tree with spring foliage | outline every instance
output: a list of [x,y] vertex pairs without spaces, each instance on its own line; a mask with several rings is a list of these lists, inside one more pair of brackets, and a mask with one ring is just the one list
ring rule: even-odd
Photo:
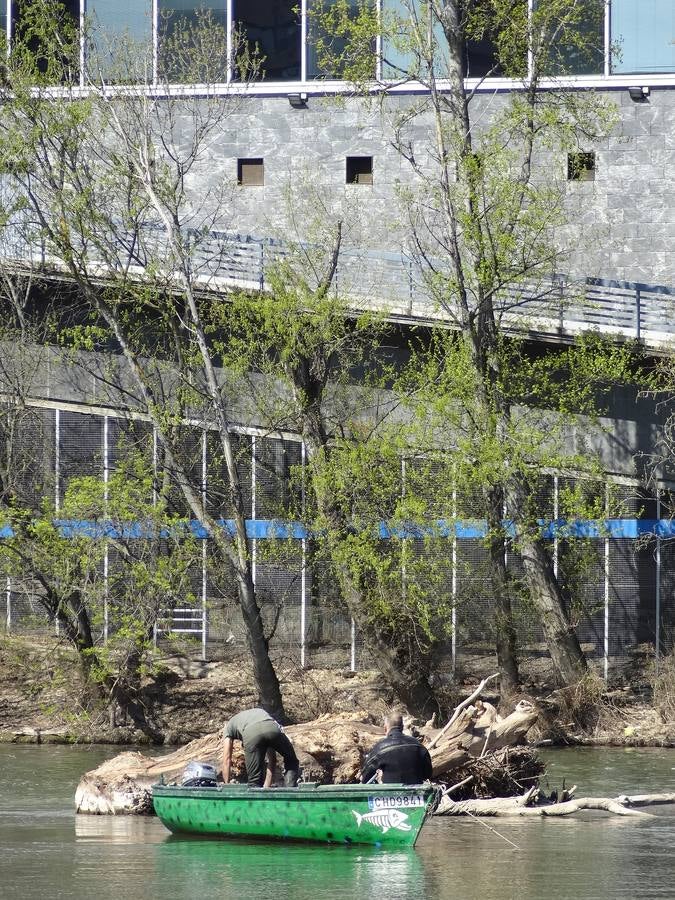
[[[130,454],[105,483],[100,477],[84,476],[70,479],[57,513],[53,501],[43,498],[38,507],[22,492],[20,461],[7,440],[2,449],[13,453],[14,459],[3,459],[18,485],[9,478],[0,509],[0,520],[6,535],[0,543],[0,572],[10,580],[15,597],[26,593],[56,627],[59,637],[77,651],[86,688],[95,699],[103,700],[113,714],[118,709],[151,738],[161,740],[161,734],[143,700],[143,678],[155,673],[154,628],[174,605],[191,603],[191,571],[202,555],[185,521],[170,513],[164,500],[156,498],[152,468],[141,454]],[[4,437],[17,411],[8,409],[2,417],[1,428]]]
[[[31,0],[24,4],[6,67],[6,86],[0,122],[0,170],[7,185],[2,218],[6,231],[27,248],[19,264],[40,246],[44,251],[45,266],[72,285],[81,313],[76,326],[58,336],[74,350],[115,352],[100,381],[115,403],[120,400],[151,418],[166,465],[190,515],[201,522],[223,567],[232,574],[245,627],[260,704],[280,719],[284,717],[283,703],[254,582],[243,489],[227,388],[205,335],[202,308],[212,301],[213,273],[218,271],[226,248],[215,246],[209,236],[214,224],[227,221],[231,183],[223,181],[194,199],[189,184],[206,178],[210,164],[210,147],[242,100],[235,94],[225,96],[208,88],[213,78],[222,78],[222,53],[214,55],[214,47],[227,47],[226,33],[205,12],[195,25],[175,21],[162,47],[160,91],[141,49],[121,42],[109,51],[99,32],[86,31],[92,44],[83,90],[80,86],[80,48],[78,26],[59,2]],[[189,417],[215,436],[226,475],[221,509],[206,508],[191,449],[180,444],[180,425]],[[200,96],[187,96],[171,84],[178,64],[185,78],[200,78]],[[236,35],[233,47],[242,81],[254,71],[258,61],[247,52],[237,53]],[[216,524],[219,513],[233,520],[232,533]]]
[[[581,678],[587,667],[537,520],[534,487],[542,469],[584,471],[584,454],[565,455],[563,432],[577,414],[597,411],[595,387],[606,385],[629,368],[626,355],[595,341],[565,353],[541,351],[541,359],[532,360],[512,331],[524,327],[536,301],[538,315],[549,315],[554,273],[563,270],[569,254],[559,232],[567,213],[562,157],[590,147],[613,127],[613,106],[557,79],[597,58],[604,6],[602,0],[550,0],[532,5],[520,0],[401,0],[378,11],[373,4],[337,1],[314,14],[324,68],[352,80],[355,91],[377,102],[411,176],[401,190],[402,236],[421,273],[421,286],[437,316],[456,333],[438,335],[418,366],[423,378],[408,385],[424,424],[445,433],[455,452],[457,478],[480,493],[487,526],[487,547],[497,626],[497,651],[504,694],[516,689],[519,678],[512,610],[513,586],[505,561],[509,543],[521,556],[528,595],[542,627],[558,683],[569,684]],[[490,47],[491,62],[474,83],[467,82],[470,49],[477,41]],[[512,91],[494,96],[486,109],[477,87],[492,74],[512,79]],[[392,86],[416,85],[419,93],[405,106],[389,102]]]
[[[344,300],[334,292],[334,279],[341,246],[342,227],[339,221],[331,225],[326,210],[311,244],[296,245],[268,274],[269,290],[267,294],[234,296],[223,318],[214,318],[209,331],[227,368],[238,381],[237,392],[250,398],[251,413],[278,431],[291,430],[303,436],[307,464],[297,473],[296,516],[308,527],[312,575],[323,587],[333,581],[338,603],[355,622],[371,659],[402,702],[413,712],[428,714],[439,707],[433,684],[440,653],[446,649],[451,629],[451,596],[442,546],[445,540],[428,526],[431,509],[422,489],[428,482],[427,464],[412,466],[403,478],[406,458],[415,456],[405,424],[398,417],[395,398],[385,389],[393,375],[384,350],[391,331],[382,317],[370,312],[355,317]],[[413,545],[411,527],[419,526],[418,540]],[[256,389],[262,374],[267,390]]]

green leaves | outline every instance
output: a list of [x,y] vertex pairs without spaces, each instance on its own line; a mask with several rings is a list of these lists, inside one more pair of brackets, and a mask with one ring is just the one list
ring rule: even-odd
[[196,602],[191,583],[191,570],[201,559],[201,549],[182,520],[168,512],[162,497],[156,495],[152,468],[142,453],[127,452],[106,482],[97,477],[85,476],[69,479],[58,514],[51,501],[44,500],[39,511],[17,506],[5,507],[3,524],[11,526],[15,536],[0,540],[0,571],[14,579],[15,586],[28,585],[51,619],[57,618],[66,636],[80,653],[88,677],[103,685],[119,678],[130,684],[153,667],[152,627],[177,604],[186,605]]
[[318,0],[310,5],[310,30],[311,40],[316,54],[319,71],[327,78],[341,78],[357,85],[362,85],[374,79],[376,63],[376,41],[380,25],[377,7],[373,0]]
[[11,49],[7,63],[7,73],[12,89],[16,91],[25,91],[57,85],[71,87],[79,83],[80,48],[79,27],[79,18],[70,14],[62,0],[22,0],[18,11],[18,19],[13,35]]

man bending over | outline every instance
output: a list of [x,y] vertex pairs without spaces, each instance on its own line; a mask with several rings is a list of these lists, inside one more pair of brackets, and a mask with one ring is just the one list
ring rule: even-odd
[[296,786],[299,775],[299,761],[290,741],[279,724],[262,708],[254,708],[240,712],[230,719],[224,729],[223,770],[222,774],[224,783],[229,783],[233,740],[242,741],[249,787],[270,787],[275,771],[275,750],[283,757],[285,770],[284,781],[285,786]]

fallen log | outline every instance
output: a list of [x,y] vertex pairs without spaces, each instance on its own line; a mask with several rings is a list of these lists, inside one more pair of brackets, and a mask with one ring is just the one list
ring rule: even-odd
[[454,769],[458,768],[465,765],[471,760],[471,756],[467,749],[458,744],[454,746],[442,747],[435,751],[432,755],[432,779],[437,780],[443,775]]
[[526,734],[538,719],[538,712],[532,703],[522,699],[511,714],[500,720],[498,719],[492,723],[486,736],[486,750],[492,751],[506,747],[514,746],[524,740]]
[[444,741],[431,749],[431,754],[434,778],[438,778],[457,768],[465,766],[471,757],[482,757],[488,753],[507,747],[511,747],[523,742],[527,732],[537,721],[539,711],[528,701],[520,701],[514,711],[503,719],[486,708],[484,704],[477,704],[463,709],[446,733]]
[[473,799],[459,801],[453,800],[448,792],[443,795],[434,813],[439,816],[459,816],[466,815],[482,817],[557,817],[568,816],[586,810],[604,811],[614,815],[653,818],[653,814],[641,811],[635,807],[662,804],[675,804],[675,794],[640,795],[632,796],[622,795],[615,798],[602,798],[594,797],[576,798],[554,803],[541,801],[537,788],[532,788],[519,797]]
[[479,711],[477,707],[468,706],[452,724],[450,728],[445,734],[442,741],[436,744],[435,739],[429,742],[436,732],[423,728],[417,729],[418,735],[429,750],[432,759],[440,753],[445,748],[451,747],[463,741],[468,745],[468,738],[473,738]]
[[480,694],[488,683],[492,680],[498,677],[498,673],[494,673],[483,680],[473,692],[455,708],[448,722],[444,727],[431,741],[428,749],[431,751],[444,737],[457,718],[465,708],[469,707],[472,703]]
[[632,795],[631,796],[621,795],[617,798],[617,802],[623,803],[630,806],[640,806],[658,805],[675,804],[675,793],[664,793],[660,794]]

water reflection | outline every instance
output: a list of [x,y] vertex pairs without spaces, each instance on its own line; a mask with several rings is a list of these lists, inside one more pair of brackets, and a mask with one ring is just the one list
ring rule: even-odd
[[160,843],[167,839],[167,832],[155,818],[124,816],[109,816],[75,815],[75,834],[77,841],[90,842],[101,842],[117,844]]
[[240,897],[278,898],[291,896],[296,900],[357,896],[366,898],[384,895],[397,898],[418,898],[425,893],[421,890],[424,882],[423,865],[417,853],[411,849],[393,851],[367,847],[320,846],[299,844],[269,844],[232,841],[170,838],[158,846],[154,857],[157,876],[172,884],[172,898],[193,897],[197,892],[216,897],[231,896],[235,889]]

